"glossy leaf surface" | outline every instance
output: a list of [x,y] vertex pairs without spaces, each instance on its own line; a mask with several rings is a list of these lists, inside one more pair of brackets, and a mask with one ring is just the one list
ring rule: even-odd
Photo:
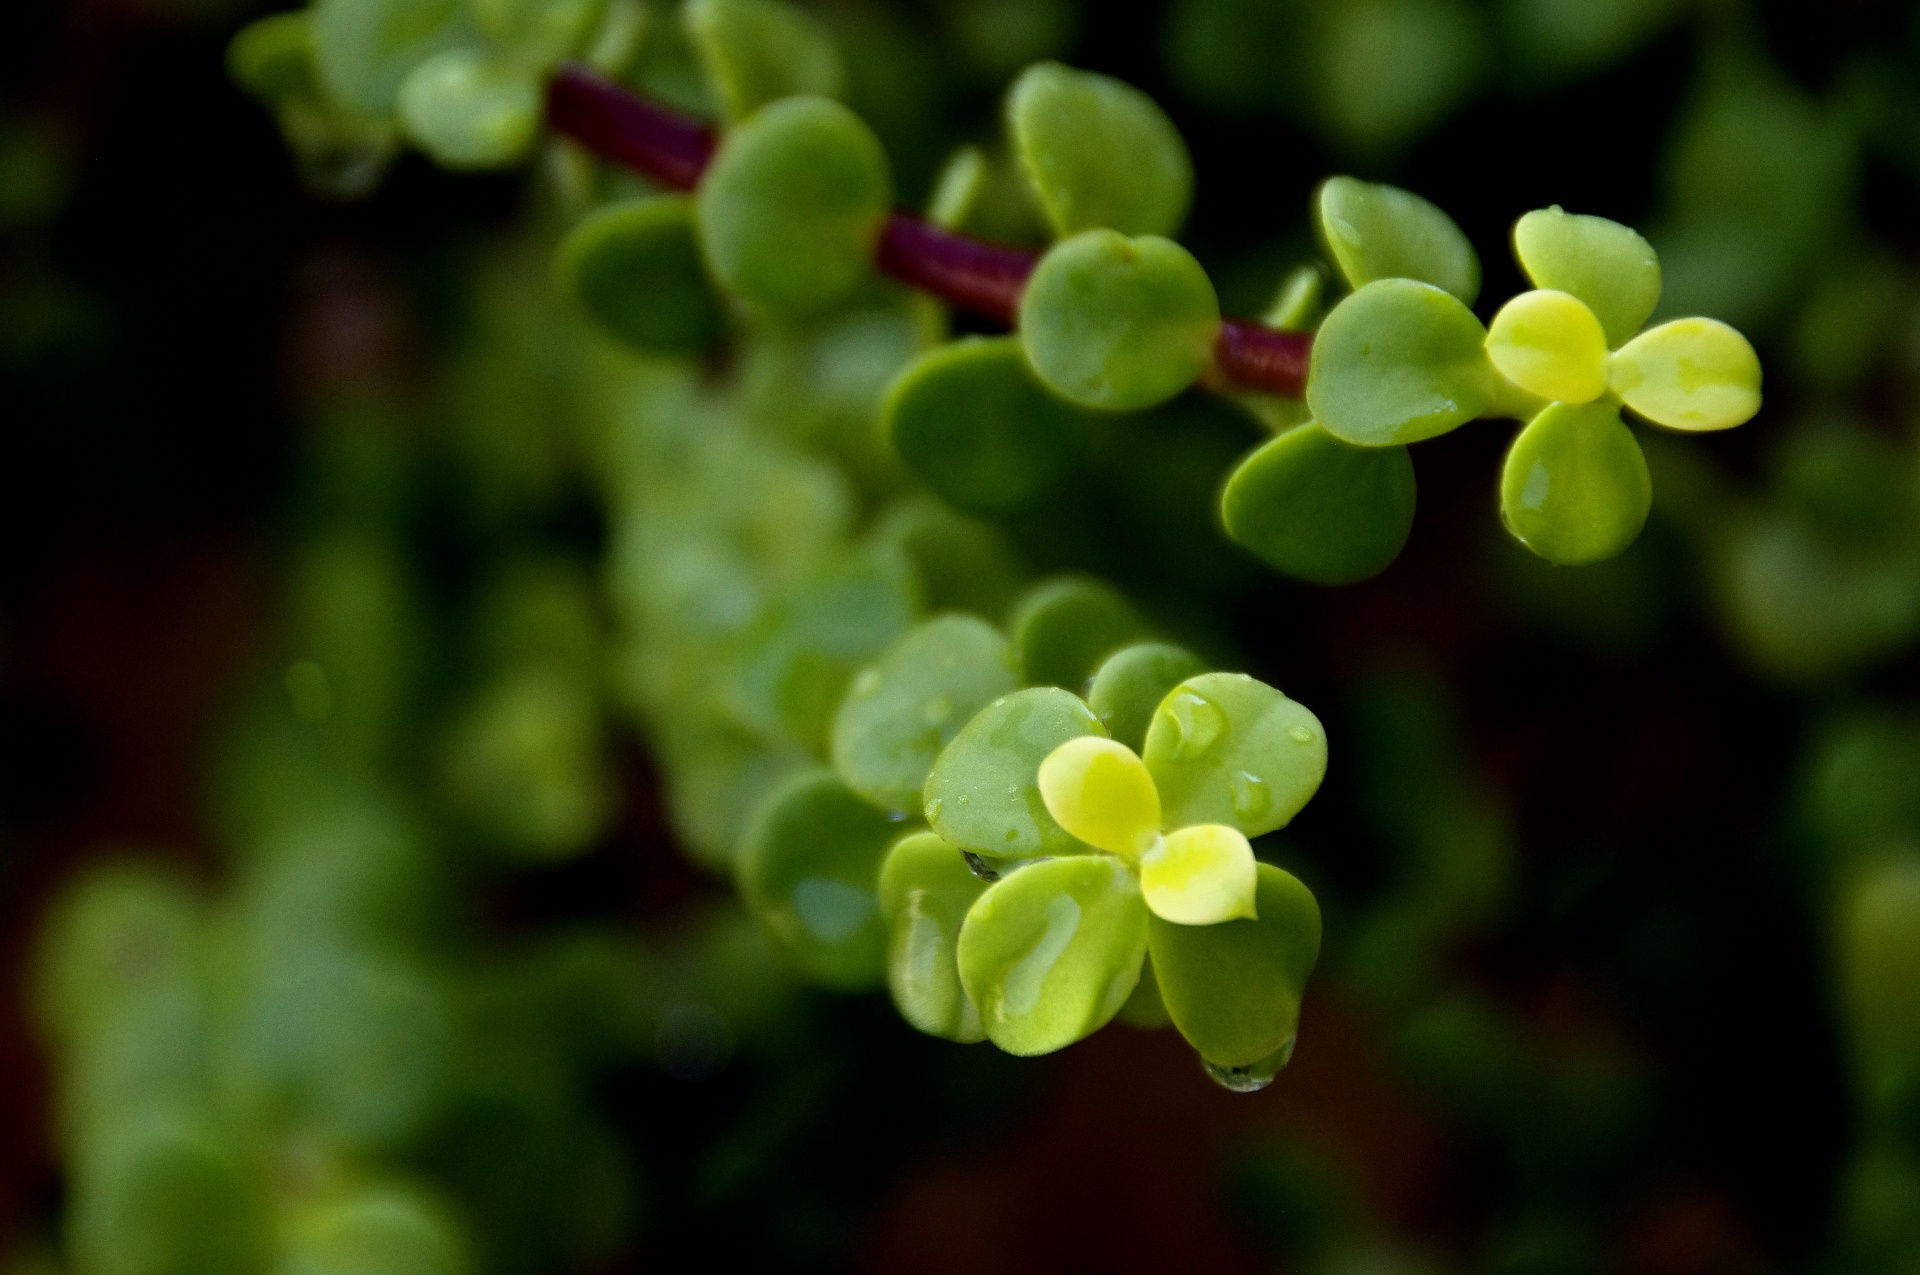
[[1567,213],[1556,206],[1527,213],[1516,221],[1512,234],[1515,255],[1537,288],[1558,290],[1579,298],[1599,318],[1609,347],[1618,347],[1636,334],[1652,314],[1662,290],[1659,260],[1652,246],[1632,228],[1601,217]]
[[1060,237],[1103,226],[1126,235],[1170,235],[1179,227],[1191,198],[1193,174],[1184,141],[1164,112],[1144,93],[1112,77],[1077,70],[1045,61],[1026,69],[1008,92],[1007,117],[1015,147],[1050,225]]
[[768,798],[746,833],[738,869],[743,900],[809,979],[834,988],[862,988],[880,983],[885,971],[886,931],[878,906],[878,877],[882,859],[901,830],[899,823],[852,792],[832,771],[821,768],[797,777]]
[[1089,735],[1065,742],[1048,754],[1039,767],[1038,786],[1048,811],[1067,832],[1094,847],[1131,859],[1137,858],[1158,840],[1161,823],[1160,803],[1152,776],[1138,755],[1129,747],[1102,736]]
[[938,754],[983,706],[1018,687],[1007,641],[995,628],[973,616],[943,615],[915,627],[855,678],[834,717],[830,751],[836,770],[857,793],[887,810],[918,813],[922,806],[922,786]]
[[1360,181],[1349,177],[1333,177],[1322,184],[1314,198],[1319,232],[1346,280],[1356,290],[1376,280],[1402,278],[1429,283],[1471,306],[1478,294],[1481,273],[1477,256],[1465,235],[1447,214],[1425,199],[1397,187]]
[[1208,363],[1220,324],[1218,304],[1210,278],[1190,254],[1173,241],[1150,235],[1130,238],[1114,230],[1086,230],[1055,245],[1035,268],[1021,297],[1018,327],[1029,361],[1042,382],[1069,400],[1089,408],[1117,411],[1139,410],[1168,400],[1192,384]]
[[1104,659],[1088,686],[1087,703],[1114,739],[1137,752],[1143,748],[1148,725],[1164,696],[1183,680],[1206,671],[1205,663],[1187,649],[1166,643],[1146,642],[1123,647]]
[[1325,733],[1314,714],[1276,689],[1241,673],[1208,673],[1183,681],[1161,704],[1148,730],[1144,758],[1158,786],[1167,827],[1222,822],[1251,838],[1282,827],[1310,800],[1324,776],[1327,756]]
[[1526,392],[1558,403],[1586,403],[1606,392],[1608,353],[1605,334],[1598,319],[1578,298],[1564,292],[1540,289],[1518,295],[1503,305],[1490,324],[1486,344],[1489,360],[1502,375]]
[[1106,657],[1121,646],[1149,635],[1150,626],[1125,598],[1110,586],[1090,577],[1062,576],[1040,582],[1015,605],[1007,624],[1021,678],[1026,685],[1052,685],[1078,691]]
[[1415,473],[1405,446],[1363,448],[1343,441],[1310,422],[1274,438],[1245,458],[1229,477],[1222,491],[1221,514],[1228,536],[1268,564],[1290,576],[1320,584],[1349,584],[1377,574],[1395,559],[1410,533],[1416,506]]
[[600,208],[577,224],[560,247],[555,268],[559,281],[593,319],[611,335],[640,351],[691,353],[714,345],[725,333],[725,315],[706,278],[694,229],[692,200],[684,196],[658,196],[626,201]]
[[1172,830],[1140,859],[1140,878],[1143,895],[1153,915],[1176,924],[1205,926],[1233,919],[1255,917],[1256,861],[1247,838],[1236,829],[1222,824],[1200,824]]
[[1022,869],[992,885],[970,909],[961,933],[957,954],[962,980],[979,1012],[988,1037],[1003,1050],[1020,1055],[1046,1054],[1078,1041],[1109,1022],[1135,989],[1146,953],[1148,912],[1131,872],[1113,856],[1095,855],[1050,860]]
[[540,84],[533,71],[475,48],[454,48],[433,55],[411,71],[400,86],[397,103],[400,119],[407,136],[441,165],[455,169],[484,169],[508,166],[520,160],[530,148],[539,125],[542,110]]
[[1149,942],[1161,996],[1175,1025],[1207,1062],[1226,1067],[1246,1067],[1287,1050],[1297,1033],[1301,993],[1317,959],[1321,932],[1320,911],[1311,893],[1293,876],[1270,864],[1258,864],[1256,894],[1257,919],[1243,919],[1202,926],[1179,925],[1156,916],[1148,921]]
[[692,45],[698,53],[725,119],[736,123],[771,101],[798,95],[841,97],[845,73],[831,35],[811,13],[781,0],[688,0],[679,15]]
[[1054,687],[1034,687],[1012,693],[982,708],[938,757],[925,785],[925,815],[933,830],[949,842],[980,855],[1002,858],[1085,854],[1089,848],[1066,832],[1047,810],[1038,787],[1039,765],[1057,746],[1076,737],[1105,733],[1098,720],[1078,697]]
[[1378,447],[1415,442],[1447,432],[1485,412],[1492,401],[1495,375],[1483,348],[1485,329],[1461,301],[1438,287],[1396,277],[1369,283],[1342,300],[1320,325],[1313,348],[1305,399],[1317,422],[1336,437],[1356,445]]
[[967,1044],[985,1038],[979,1013],[961,983],[957,951],[961,927],[971,906],[988,887],[967,865],[959,848],[931,833],[921,832],[900,839],[888,853],[879,878],[879,904],[889,932],[887,980],[894,1004],[905,1019],[922,1032]]
[[1651,506],[1651,478],[1640,446],[1610,401],[1579,405],[1556,405],[1541,412],[1516,438],[1505,461],[1501,482],[1501,514],[1510,531],[1536,554],[1558,564],[1571,565],[1601,560],[1618,554],[1638,536]]
[[1751,418],[1759,410],[1761,374],[1759,359],[1743,335],[1731,327],[1712,319],[1688,318],[1670,321],[1639,335],[1613,355],[1610,365],[1610,386],[1632,410],[1657,424],[1684,431],[1709,431],[1734,427]]

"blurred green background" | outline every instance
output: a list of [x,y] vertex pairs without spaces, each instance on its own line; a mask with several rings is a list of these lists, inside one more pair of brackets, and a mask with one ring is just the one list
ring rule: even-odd
[[[357,203],[313,195],[269,117],[226,81],[225,41],[268,6],[222,0],[12,0],[0,13],[0,970],[0,1261],[26,1273],[621,1271],[740,1260],[766,1269],[1426,1272],[1920,1271],[1920,275],[1920,9],[1898,3],[1701,0],[921,0],[814,3],[845,55],[851,100],[884,138],[910,205],[955,145],[995,140],[999,92],[1027,61],[1054,56],[1143,86],[1172,112],[1194,153],[1198,196],[1186,236],[1233,313],[1255,313],[1310,246],[1307,194],[1335,171],[1406,185],[1448,209],[1476,241],[1495,297],[1522,286],[1504,240],[1515,215],[1554,203],[1643,228],[1667,267],[1662,314],[1707,313],[1741,326],[1762,350],[1768,404],[1747,429],[1695,440],[1645,438],[1658,496],[1648,531],[1615,562],[1556,570],[1501,536],[1491,493],[1505,434],[1481,423],[1418,449],[1421,511],[1407,552],[1378,579],[1335,591],[1286,583],[1231,549],[1210,524],[1211,484],[1251,441],[1198,408],[1174,441],[1123,440],[1072,519],[1006,528],[1028,568],[1101,570],[1175,632],[1230,655],[1320,713],[1332,744],[1330,779],[1279,851],[1322,900],[1328,931],[1293,1065],[1257,1096],[1221,1092],[1174,1036],[1118,1026],[1041,1061],[918,1037],[884,1000],[801,988],[707,868],[762,760],[657,719],[674,654],[634,644],[681,570],[709,603],[736,565],[674,539],[677,501],[708,518],[730,498],[764,556],[880,518],[904,541],[919,524],[866,430],[878,393],[913,347],[899,306],[767,344],[741,368],[610,368],[553,297],[546,264],[566,162],[544,154],[530,175],[453,177],[406,157]],[[694,99],[684,53],[659,42],[635,74],[652,93]],[[701,375],[745,385],[736,415],[701,414]],[[991,603],[1013,587],[979,559],[952,577]]]

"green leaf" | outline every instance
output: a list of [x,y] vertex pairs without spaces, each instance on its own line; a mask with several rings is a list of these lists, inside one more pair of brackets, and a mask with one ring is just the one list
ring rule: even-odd
[[1523,392],[1547,400],[1574,404],[1591,402],[1607,391],[1609,358],[1605,333],[1597,316],[1581,301],[1569,293],[1539,288],[1516,296],[1503,305],[1490,325],[1485,344],[1490,361],[1499,373]]
[[738,869],[743,901],[793,958],[808,980],[827,986],[850,990],[877,985],[885,974],[887,933],[878,907],[878,878],[883,855],[902,831],[898,821],[860,798],[830,770],[819,768],[795,777],[767,799],[745,836]]
[[1276,569],[1296,578],[1327,585],[1352,583],[1377,574],[1395,559],[1411,531],[1416,501],[1414,466],[1405,446],[1362,448],[1342,441],[1311,422],[1274,438],[1246,457],[1230,475],[1221,493],[1221,513],[1228,536]]
[[1080,450],[1079,435],[1089,427],[1089,414],[1049,393],[1032,374],[1017,335],[991,338],[969,337],[927,351],[899,375],[881,407],[881,422],[902,460],[939,496],[961,509],[990,515],[1028,506],[1050,492],[1073,466]]
[[1001,1050],[1020,1055],[1042,1055],[1078,1041],[1110,1021],[1133,992],[1146,954],[1148,913],[1136,882],[1124,864],[1108,855],[1046,860],[1014,872],[985,891],[967,914],[958,944],[961,979],[978,1010],[988,1036]]
[[1115,230],[1088,230],[1057,243],[1037,264],[1021,297],[1018,328],[1027,357],[1041,380],[1064,397],[1085,407],[1115,411],[1140,410],[1168,400],[1192,384],[1208,365],[1221,321],[1211,279],[1187,251],[1171,241],[1150,235],[1131,239]]
[[1911,993],[1920,972],[1920,864],[1909,857],[1889,857],[1858,872],[1841,900],[1839,950],[1846,1006],[1863,1050],[1875,1062],[1901,1061],[1909,1064],[1920,1055],[1920,1012]]
[[1265,325],[1289,331],[1311,332],[1321,317],[1325,297],[1325,275],[1319,266],[1310,264],[1297,267],[1287,275],[1261,320]]
[[174,1271],[202,1275],[244,1275],[266,1268],[269,1250],[266,1203],[261,1197],[261,1185],[233,1153],[207,1130],[146,1112],[134,1127],[116,1131],[111,1152],[84,1166],[83,1188],[75,1192],[67,1227],[74,1268],[99,1275],[171,1275]]
[[1324,776],[1327,756],[1325,734],[1315,714],[1277,690],[1244,674],[1206,673],[1186,680],[1165,698],[1149,726],[1143,755],[1159,787],[1168,828],[1212,822],[1234,827],[1250,838],[1285,826],[1311,798]]
[[477,24],[484,35],[510,52],[518,62],[547,68],[582,51],[600,23],[607,0],[472,0]]
[[113,1019],[129,996],[189,972],[197,945],[203,907],[188,879],[169,865],[136,863],[104,864],[88,870],[42,918],[33,973],[32,1001],[36,1025],[65,1049],[80,1045]]
[[886,810],[919,812],[923,804],[922,788],[936,757],[981,707],[1018,687],[1007,640],[989,624],[972,616],[944,615],[921,624],[896,642],[877,663],[858,675],[839,707],[832,726],[831,754],[836,769],[853,790]]
[[1609,371],[1610,386],[1632,410],[1655,424],[1690,432],[1721,430],[1742,424],[1760,409],[1761,366],[1751,346],[1738,331],[1713,319],[1689,318],[1670,321],[1637,336],[1612,356]]
[[308,1275],[464,1275],[473,1268],[472,1256],[459,1224],[439,1202],[420,1191],[389,1183],[374,1183],[288,1213],[284,1225],[280,1268]]
[[1157,1030],[1170,1025],[1171,1020],[1160,994],[1151,958],[1142,963],[1140,979],[1133,992],[1115,1016],[1127,1025],[1144,1030]]
[[706,278],[694,232],[693,201],[687,196],[656,196],[625,201],[598,209],[573,228],[559,249],[555,271],[560,284],[604,330],[642,352],[692,353],[710,347],[725,335],[725,315]]
[[1164,696],[1183,680],[1207,671],[1204,662],[1184,648],[1164,643],[1148,642],[1123,647],[1104,659],[1091,679],[1086,701],[1112,737],[1137,752],[1143,748],[1148,725]]
[[1516,221],[1513,230],[1514,253],[1535,287],[1568,293],[1580,299],[1599,318],[1609,347],[1618,347],[1636,334],[1654,311],[1662,289],[1659,259],[1651,245],[1632,228],[1601,217],[1566,213],[1557,206],[1527,213]]
[[1048,812],[1037,784],[1040,763],[1060,744],[1076,737],[1106,733],[1097,718],[1077,696],[1051,686],[1020,690],[994,701],[975,715],[938,757],[925,783],[925,815],[934,832],[963,849],[996,859],[1089,853],[1091,849],[1066,833]]
[[1184,218],[1192,194],[1192,165],[1181,137],[1164,112],[1144,93],[1112,77],[1072,69],[1045,61],[1024,70],[1009,91],[1006,115],[1015,147],[1054,232],[1061,237],[1104,226],[1125,235],[1172,235]]
[[1181,925],[1153,916],[1147,922],[1148,940],[1160,993],[1175,1026],[1205,1060],[1223,1068],[1246,1067],[1288,1049],[1297,1032],[1301,997],[1318,955],[1322,922],[1314,896],[1291,874],[1263,862],[1257,866],[1256,917],[1203,926]]
[[709,265],[722,284],[748,301],[778,311],[801,313],[820,310],[846,297],[870,275],[874,253],[892,203],[892,182],[884,152],[870,128],[846,107],[823,97],[790,97],[772,103],[729,132],[702,179],[697,195],[698,224]]
[[1537,555],[1561,565],[1584,564],[1615,556],[1633,542],[1643,526],[1651,505],[1651,480],[1642,450],[1611,401],[1578,405],[1555,405],[1544,410],[1518,434],[1507,456],[1501,480],[1501,515],[1511,533]]
[[985,193],[992,178],[991,166],[982,148],[972,145],[964,145],[957,149],[940,169],[927,203],[927,220],[933,224],[947,230],[961,230]]
[[834,713],[855,672],[875,660],[912,625],[917,607],[909,567],[891,555],[870,553],[822,568],[789,600],[768,612],[744,638],[731,681],[729,700],[741,722],[772,742],[793,740],[817,753],[824,751]]
[[769,102],[796,95],[836,98],[844,94],[844,71],[832,36],[817,18],[794,5],[775,0],[687,0],[680,16],[690,42],[698,53],[726,120],[736,123]]
[[365,115],[388,116],[395,108],[402,83],[416,67],[429,58],[468,39],[473,28],[464,0],[317,0],[311,10],[314,60],[321,84],[335,101]]
[[532,70],[473,48],[454,48],[433,55],[413,69],[400,86],[397,102],[400,120],[408,137],[440,165],[456,169],[482,169],[508,166],[520,160],[532,145],[542,117],[541,84]]
[[875,542],[906,554],[922,584],[926,611],[962,611],[999,621],[1031,574],[1008,539],[991,525],[958,514],[928,497],[904,499],[885,515],[872,535]]
[[1447,214],[1425,199],[1397,187],[1363,182],[1349,177],[1333,177],[1321,184],[1314,201],[1319,234],[1351,288],[1358,289],[1377,280],[1401,278],[1420,281],[1444,290],[1470,306],[1478,296],[1481,274],[1478,258],[1465,235]]
[[1498,380],[1482,347],[1487,331],[1459,299],[1437,287],[1407,279],[1391,278],[1368,283],[1341,301],[1320,326],[1313,347],[1305,399],[1317,422],[1338,438],[1362,446],[1380,447],[1414,442],[1441,435],[1489,410]]
[[766,796],[814,760],[800,747],[792,744],[771,746],[734,728],[730,722],[709,719],[696,726],[663,731],[659,739],[667,786],[668,811],[678,842],[693,860],[720,871],[732,869],[749,819]]
[[228,46],[227,67],[230,77],[256,99],[267,105],[277,105],[291,95],[312,89],[314,76],[311,10],[276,13],[250,23],[236,34]]
[[1016,604],[1007,624],[1023,682],[1028,685],[1052,685],[1074,690],[1082,688],[1104,658],[1121,646],[1150,635],[1151,627],[1126,599],[1110,586],[1088,576],[1055,576],[1036,585]]
[[1472,95],[1490,58],[1489,41],[1479,7],[1464,0],[1343,0],[1311,10],[1315,17],[1308,86],[1324,131],[1348,149],[1378,156],[1414,143]]
[[931,833],[921,832],[899,839],[884,861],[879,880],[880,907],[889,931],[887,984],[900,1014],[922,1032],[969,1044],[986,1038],[978,1011],[961,984],[957,954],[958,937],[968,911],[988,886],[969,869],[959,848]]

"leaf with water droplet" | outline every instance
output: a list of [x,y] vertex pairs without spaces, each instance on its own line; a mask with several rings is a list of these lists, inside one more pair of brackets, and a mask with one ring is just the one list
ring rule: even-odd
[[1026,868],[991,886],[968,911],[957,948],[961,977],[991,1040],[1005,1051],[1022,1055],[1046,1054],[1082,1039],[1112,1019],[1135,989],[1146,953],[1148,913],[1133,875],[1116,857],[1096,855],[1048,860]]
[[556,257],[556,276],[561,286],[609,334],[640,351],[691,353],[707,348],[725,335],[725,315],[707,280],[695,238],[692,200],[685,196],[658,196],[625,201],[598,209],[576,225],[563,242]]
[[1078,697],[1054,687],[1020,689],[988,705],[974,716],[939,756],[925,783],[926,814],[935,831],[949,841],[990,860],[1087,853],[1090,848],[1067,833],[1047,810],[1037,785],[1040,763],[1059,745],[1075,737],[1105,734],[1102,724]]
[[1324,181],[1313,199],[1318,232],[1351,288],[1358,289],[1376,280],[1398,278],[1417,280],[1445,290],[1469,306],[1478,294],[1481,272],[1477,256],[1465,235],[1447,214],[1426,199],[1399,188],[1340,176]]
[[[923,807],[922,788],[936,757],[976,713],[995,698],[1018,688],[1007,640],[991,626],[972,616],[944,615],[920,624],[890,647],[877,665],[863,672],[837,710],[832,727],[831,754],[836,770],[857,793],[888,810],[917,812]],[[871,674],[873,684],[862,695],[863,683]]]
[[1513,226],[1513,243],[1516,257],[1536,287],[1569,293],[1584,302],[1601,321],[1609,347],[1617,347],[1632,337],[1653,313],[1661,293],[1661,268],[1653,247],[1630,227],[1598,216],[1570,214],[1556,206],[1524,214]]
[[880,915],[876,890],[882,858],[901,831],[898,824],[847,787],[831,770],[819,768],[795,777],[767,799],[745,834],[738,870],[743,901],[812,982],[848,990],[880,983],[886,965],[886,928]]
[[1500,381],[1484,351],[1485,328],[1457,298],[1437,287],[1399,277],[1370,282],[1342,300],[1320,325],[1312,351],[1305,399],[1316,421],[1335,437],[1360,446],[1379,447],[1416,442],[1443,434],[1489,410]]
[[1276,689],[1243,674],[1209,673],[1188,679],[1165,697],[1148,730],[1143,756],[1158,785],[1167,827],[1221,822],[1251,837],[1285,826],[1315,793],[1326,771],[1326,746],[1323,728],[1313,713]]
[[1318,956],[1322,922],[1316,900],[1298,879],[1271,864],[1257,864],[1256,919],[1235,919],[1211,925],[1181,925],[1152,915],[1148,922],[1148,939],[1162,997],[1175,1025],[1206,1061],[1226,1068],[1244,1068],[1289,1049],[1298,1030],[1300,999]]
[[962,986],[957,961],[958,936],[969,909],[989,885],[973,873],[960,849],[931,833],[921,832],[902,837],[887,854],[879,877],[879,905],[889,933],[887,982],[895,1004],[905,1019],[922,1032],[965,1043],[981,1040],[985,1034],[978,1011]]
[[1559,565],[1577,565],[1602,560],[1619,554],[1639,535],[1652,503],[1650,472],[1638,443],[1611,400],[1580,405],[1554,405],[1543,411],[1517,435],[1504,464],[1500,488],[1502,517],[1510,532],[1533,552]]
[[1038,583],[1016,604],[1007,624],[1023,680],[1030,685],[1053,685],[1078,691],[1103,660],[1122,645],[1149,636],[1150,625],[1116,589],[1088,576],[1056,576]]
[[1086,700],[1113,738],[1137,752],[1142,748],[1151,717],[1168,691],[1185,679],[1206,671],[1205,663],[1184,648],[1166,643],[1146,642],[1123,647],[1106,658],[1093,675]]
[[1416,503],[1414,467],[1405,447],[1359,447],[1343,441],[1316,424],[1307,423],[1274,438],[1246,457],[1228,478],[1221,495],[1221,516],[1229,537],[1284,574],[1319,584],[1349,584],[1377,574],[1395,559],[1411,531]]
[[1235,1093],[1252,1093],[1262,1091],[1270,1085],[1277,1075],[1291,1060],[1296,1042],[1295,1037],[1289,1037],[1275,1053],[1253,1063],[1240,1066],[1223,1066],[1201,1057],[1202,1067],[1207,1076],[1222,1088]]
[[726,120],[737,123],[768,102],[795,95],[842,96],[845,79],[840,57],[830,32],[811,13],[781,0],[688,0],[679,14],[688,39],[699,56]]

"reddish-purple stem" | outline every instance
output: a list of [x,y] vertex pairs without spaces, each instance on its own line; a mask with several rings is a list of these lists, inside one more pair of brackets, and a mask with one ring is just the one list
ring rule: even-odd
[[[549,125],[600,155],[682,191],[694,188],[718,144],[714,132],[701,122],[638,97],[581,66],[565,64],[548,83],[547,100]],[[1033,254],[949,232],[916,217],[896,212],[889,217],[878,246],[877,263],[881,270],[902,282],[937,295],[966,312],[1012,326],[1022,290],[1036,260]],[[1238,387],[1294,397],[1303,393],[1311,342],[1310,335],[1273,329],[1243,320],[1226,319],[1215,346],[1216,372]]]

